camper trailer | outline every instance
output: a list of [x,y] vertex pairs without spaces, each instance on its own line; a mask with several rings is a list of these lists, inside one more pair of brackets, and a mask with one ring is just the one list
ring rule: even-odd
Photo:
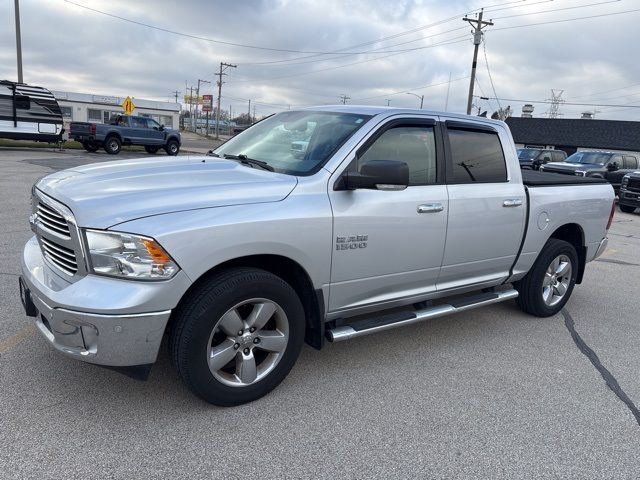
[[4,80],[0,80],[0,138],[49,142],[58,142],[62,141],[63,125],[63,120],[60,108],[53,94],[45,88],[18,83]]

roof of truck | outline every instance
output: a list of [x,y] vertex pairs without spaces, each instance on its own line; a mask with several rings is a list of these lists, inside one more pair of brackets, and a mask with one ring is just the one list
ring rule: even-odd
[[384,114],[388,115],[397,114],[423,114],[437,116],[445,116],[450,118],[454,118],[462,120],[469,120],[480,121],[489,124],[494,124],[505,125],[504,122],[488,118],[448,112],[414,109],[378,106],[356,105],[346,105],[340,104],[338,105],[329,105],[315,106],[304,108],[304,110],[339,112],[374,116]]

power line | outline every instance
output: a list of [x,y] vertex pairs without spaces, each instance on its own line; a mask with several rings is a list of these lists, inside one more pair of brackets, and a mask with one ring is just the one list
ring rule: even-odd
[[558,20],[518,25],[496,28],[491,29],[492,32],[520,28],[530,27],[551,24],[563,23],[573,21],[582,20],[605,17],[619,15],[629,13],[640,12],[640,8],[638,9],[634,9],[623,11],[603,14],[580,17]]
[[[570,106],[581,106],[604,107],[611,107],[634,108],[640,108],[640,105],[620,104],[613,104],[591,103],[564,102],[563,102],[563,105]],[[552,104],[554,101],[546,100],[515,99],[505,98],[500,97],[499,100],[513,102],[533,103],[540,104]],[[498,100],[498,98],[492,97],[491,99]]]
[[[405,90],[397,91],[390,93],[386,93],[379,95],[361,98],[354,99],[354,101],[364,101],[379,98],[398,95],[407,93],[414,90],[420,90],[433,87],[448,84],[449,80],[441,82],[410,88]],[[457,78],[450,80],[451,82],[455,82],[461,80],[469,78],[468,74],[467,76]]]
[[586,8],[596,6],[613,3],[618,3],[622,0],[606,0],[585,5],[581,5],[551,9],[533,12],[496,17],[492,19],[494,20],[512,18],[524,16],[536,15],[541,14],[569,10]]
[[486,47],[486,42],[483,38],[483,49],[486,67],[492,90],[497,101],[499,109],[502,109],[500,102],[497,95],[489,65],[487,56]]

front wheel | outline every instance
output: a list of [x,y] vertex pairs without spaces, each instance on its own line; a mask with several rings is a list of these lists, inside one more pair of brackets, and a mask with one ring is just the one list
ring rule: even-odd
[[271,391],[286,377],[299,355],[303,341],[305,324],[304,310],[296,293],[290,285],[280,278],[263,270],[244,268],[237,268],[218,274],[186,299],[176,313],[170,339],[170,348],[173,362],[183,380],[191,390],[206,401],[219,406],[232,406],[256,400]]
[[578,268],[578,256],[574,246],[565,241],[552,238],[548,241],[531,269],[525,277],[514,284],[519,293],[517,303],[522,310],[530,314],[540,317],[552,316],[560,311],[569,299],[575,284]]
[[634,212],[636,207],[625,205],[619,205],[620,210],[625,213],[632,213]]
[[118,154],[121,150],[121,141],[117,136],[113,135],[106,138],[104,144],[104,150],[109,154],[113,155]]
[[173,156],[178,155],[180,146],[178,141],[174,139],[168,141],[164,148],[167,154]]

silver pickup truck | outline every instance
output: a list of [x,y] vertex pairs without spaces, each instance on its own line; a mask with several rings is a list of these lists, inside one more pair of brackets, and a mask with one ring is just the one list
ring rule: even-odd
[[204,156],[130,160],[89,165],[52,174],[34,184],[30,222],[35,235],[24,247],[20,285],[23,304],[47,342],[64,354],[83,361],[108,366],[145,378],[157,357],[162,338],[167,335],[171,359],[187,386],[206,401],[219,405],[236,405],[256,399],[278,386],[292,368],[304,341],[318,349],[327,341],[336,342],[512,299],[526,312],[542,318],[558,313],[583,277],[586,264],[605,251],[614,205],[613,188],[602,180],[521,170],[509,128],[502,122],[447,113],[354,106],[329,106],[281,113],[265,119]]

